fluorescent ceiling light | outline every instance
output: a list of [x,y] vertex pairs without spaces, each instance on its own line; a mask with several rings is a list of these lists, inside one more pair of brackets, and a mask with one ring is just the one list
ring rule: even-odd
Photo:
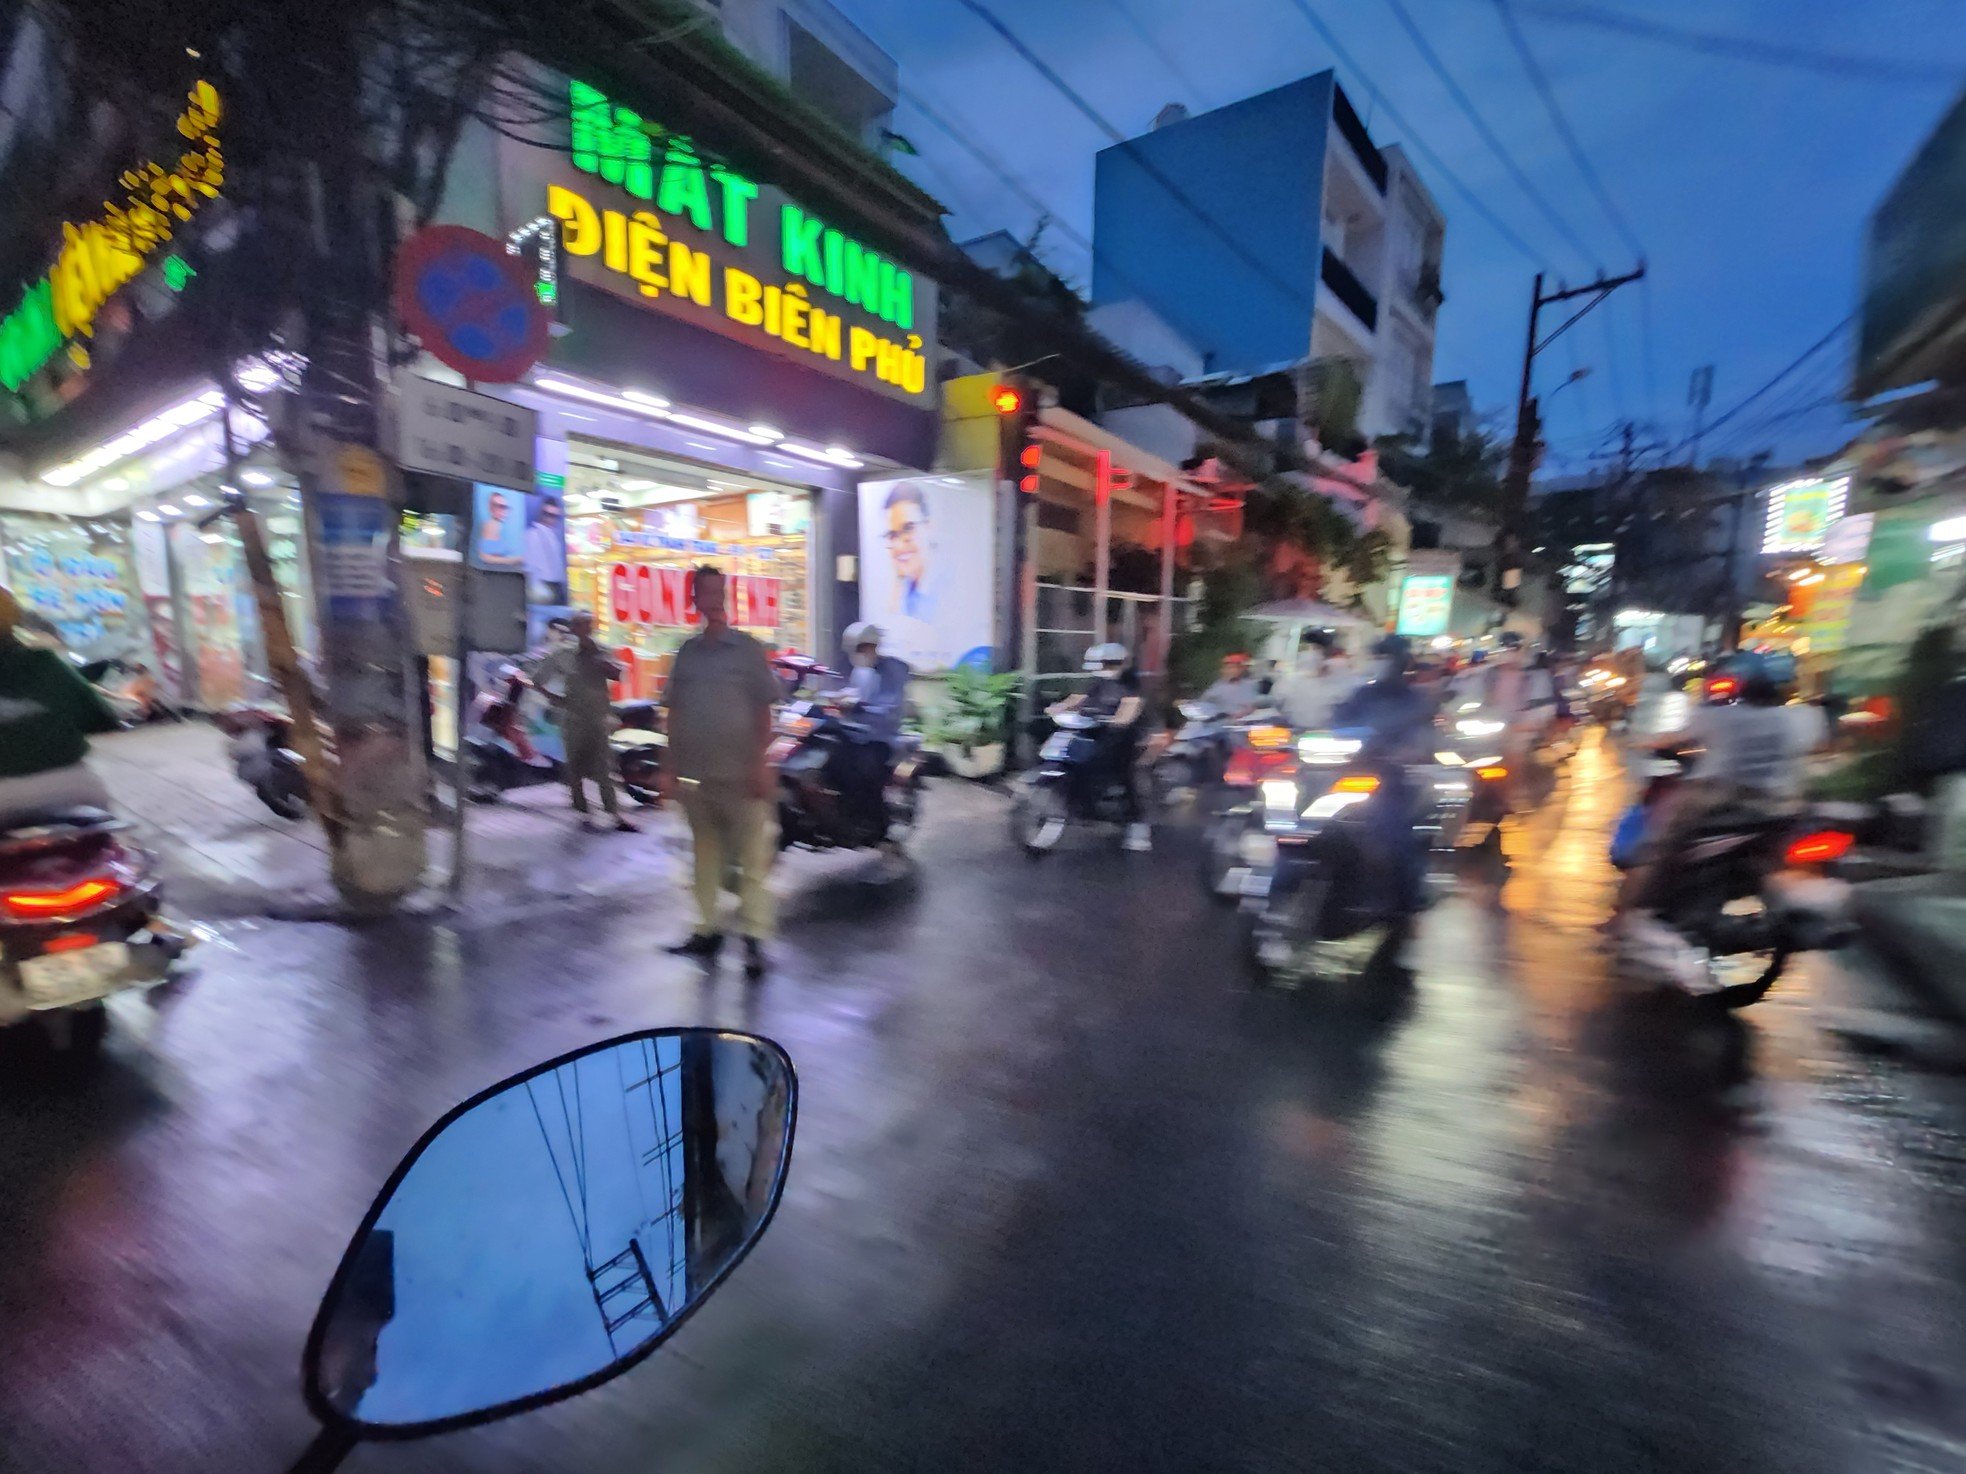
[[152,444],[214,416],[224,404],[222,392],[212,390],[174,406],[82,456],[43,474],[40,480],[49,485],[66,487]]
[[682,413],[670,412],[666,417],[674,423],[754,445],[770,445],[772,441],[751,431]]
[[[209,499],[199,494],[191,494],[184,498],[186,505],[196,508],[200,508],[209,505]],[[220,488],[224,490],[236,490],[236,488]]]
[[783,433],[775,428],[764,424],[754,424],[749,427],[749,434],[771,442],[775,442],[784,439]]
[[250,469],[242,473],[241,479],[248,485],[257,486],[265,486],[271,484],[275,478],[271,473],[262,470]]
[[1935,522],[1929,526],[1927,536],[1933,542],[1945,543],[1966,541],[1966,517],[1958,517]]
[[120,492],[128,489],[130,482],[125,478],[117,477],[104,482],[103,490],[111,492]]
[[156,512],[146,509],[142,509],[137,512],[137,516],[143,520],[153,522],[160,520]]
[[570,397],[643,417],[661,420],[670,418],[663,403],[648,395],[632,398],[607,392],[549,375],[542,375],[533,380],[533,387],[555,394]]
[[863,468],[865,462],[844,448],[835,446],[821,449],[786,440],[778,445],[776,449],[822,464],[851,469]]
[[622,391],[622,397],[636,404],[655,409],[664,410],[671,408],[671,400],[638,389],[630,388]]
[[174,505],[170,504],[163,504],[158,509],[159,513],[165,517],[174,517],[180,515],[180,509]]

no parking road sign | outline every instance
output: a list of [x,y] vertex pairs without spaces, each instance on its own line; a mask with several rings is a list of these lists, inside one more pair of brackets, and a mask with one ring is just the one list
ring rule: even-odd
[[418,230],[397,251],[394,300],[401,321],[433,356],[469,379],[490,384],[518,381],[543,355],[549,339],[550,321],[535,294],[533,277],[499,240],[463,226],[435,225]]

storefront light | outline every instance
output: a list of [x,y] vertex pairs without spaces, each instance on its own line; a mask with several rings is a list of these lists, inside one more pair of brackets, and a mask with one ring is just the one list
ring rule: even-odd
[[772,445],[774,441],[750,431],[683,413],[671,411],[666,417],[675,424],[755,445]]
[[224,397],[220,391],[212,390],[184,402],[148,420],[81,457],[44,473],[41,478],[44,483],[65,488],[105,467],[134,454],[145,447],[214,416],[223,407]]
[[181,511],[177,506],[170,504],[163,504],[158,509],[160,515],[167,518],[181,515]]
[[271,473],[262,470],[250,469],[242,473],[241,480],[247,485],[261,487],[271,484],[275,478]]
[[753,424],[748,429],[748,433],[768,442],[776,442],[784,439],[783,433],[775,428],[765,424]]
[[795,442],[786,441],[780,443],[776,448],[781,451],[823,464],[853,469],[862,468],[866,463],[846,449],[836,446],[823,449],[802,445]]
[[140,509],[137,513],[138,518],[150,522],[158,522],[160,519],[157,513],[148,509]]
[[623,391],[624,398],[638,405],[657,410],[668,410],[671,406],[671,400],[638,389],[630,388]]
[[[199,494],[186,495],[183,499],[186,505],[195,508],[201,508],[210,504],[209,499]],[[231,492],[237,488],[220,488]]]

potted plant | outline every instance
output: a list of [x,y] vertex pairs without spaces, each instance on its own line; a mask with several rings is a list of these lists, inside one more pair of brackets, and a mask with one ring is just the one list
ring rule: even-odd
[[1021,689],[1022,681],[1017,673],[991,673],[972,666],[959,666],[951,671],[925,736],[927,745],[937,752],[955,775],[973,779],[990,778],[1003,770],[1009,709]]

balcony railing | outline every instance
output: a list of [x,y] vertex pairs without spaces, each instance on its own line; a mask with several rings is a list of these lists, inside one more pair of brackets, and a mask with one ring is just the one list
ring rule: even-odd
[[1333,116],[1338,128],[1382,196],[1388,188],[1388,167],[1342,88],[1334,86]]
[[1339,257],[1326,247],[1323,251],[1320,276],[1321,280],[1346,307],[1370,330],[1376,331],[1378,309],[1376,299]]

